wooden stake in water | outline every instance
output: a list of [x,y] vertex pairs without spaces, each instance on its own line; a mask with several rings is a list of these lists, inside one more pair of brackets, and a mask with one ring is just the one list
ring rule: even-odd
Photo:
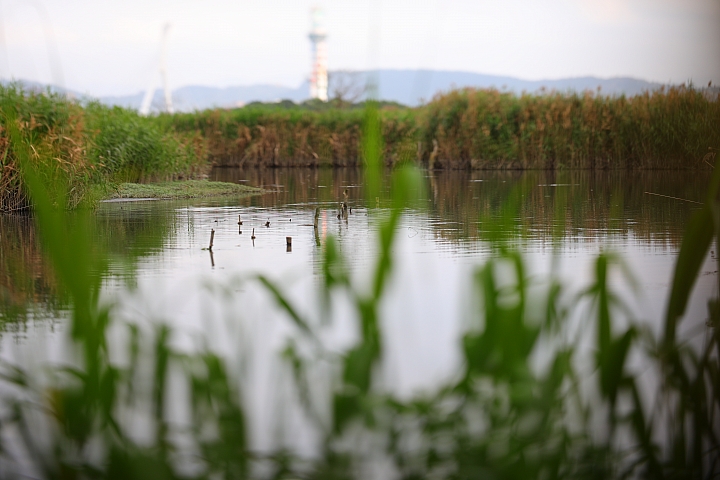
[[215,232],[214,229],[211,229],[211,232],[210,243],[208,248],[211,252],[212,251],[213,245],[214,236]]
[[256,238],[254,232],[255,229],[253,227],[251,238],[253,241]]
[[286,250],[287,252],[291,252],[292,250],[292,237],[288,236],[286,238]]
[[241,225],[239,226],[243,225],[243,221],[242,223],[241,217],[242,216],[238,215],[238,225]]
[[315,212],[314,221],[314,235],[317,247],[318,246],[320,246],[320,241],[319,237],[318,228],[319,215],[320,213],[319,208],[316,208]]

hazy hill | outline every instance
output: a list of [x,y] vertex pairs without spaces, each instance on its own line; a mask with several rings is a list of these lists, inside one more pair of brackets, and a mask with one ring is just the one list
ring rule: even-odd
[[[362,71],[338,71],[330,73],[330,97],[341,95],[349,101],[363,100],[366,96],[368,83],[372,76],[378,80],[378,99],[414,106],[432,99],[437,93],[463,87],[490,88],[518,93],[527,92],[537,92],[542,89],[560,91],[597,91],[599,86],[601,94],[630,96],[658,88],[662,85],[628,77],[605,78],[585,77],[532,81],[515,78],[458,71],[408,70],[380,70],[372,72]],[[255,101],[270,102],[286,99],[298,102],[308,99],[309,85],[305,82],[296,88],[274,85],[258,85],[221,87],[197,86],[184,86],[172,91],[174,107],[179,111],[190,111],[211,108],[231,108]],[[139,92],[133,95],[99,97],[100,101],[106,104],[139,109],[144,93]],[[153,105],[158,110],[164,106],[162,90],[155,90]],[[35,82],[21,82],[31,88],[37,90],[47,88]],[[66,92],[78,98],[88,98],[71,90],[53,89]]]
[[[491,88],[519,93],[539,91],[542,87],[548,90],[571,91],[600,90],[601,94],[633,96],[647,90],[659,88],[660,84],[624,77],[606,79],[594,77],[587,77],[532,81],[515,78],[456,71],[408,70],[381,70],[372,72],[355,72],[343,71],[330,73],[330,96],[341,94],[349,100],[362,100],[366,97],[367,85],[372,73],[378,80],[379,86],[378,93],[381,100],[393,101],[408,105],[417,105],[432,98],[436,93],[464,87]],[[269,85],[236,86],[223,88],[200,86],[184,86],[173,91],[173,101],[177,110],[189,111],[216,107],[231,108],[254,101],[270,102],[287,99],[299,102],[308,98],[308,83],[303,83],[297,88]],[[131,96],[100,98],[104,103],[139,108],[143,94],[139,93]],[[163,105],[162,92],[157,90],[153,104],[159,107]]]
[[4,79],[0,79],[0,84],[7,85],[12,83],[20,85],[25,91],[40,92],[45,92],[49,90],[51,92],[65,95],[69,97],[83,100],[91,98],[76,91],[53,85],[44,84],[39,82],[20,79],[8,80]]
[[[192,111],[218,107],[223,108],[230,108],[240,106],[253,101],[272,102],[287,99],[297,102],[307,99],[308,95],[308,88],[307,84],[297,88],[269,85],[234,86],[225,88],[202,86],[186,86],[173,90],[172,94],[174,108],[179,111]],[[134,95],[106,97],[100,97],[101,102],[111,105],[118,105],[130,108],[139,109],[145,92],[140,92]],[[155,90],[152,105],[157,109],[164,107],[164,98],[161,90]]]
[[409,105],[415,105],[423,101],[429,101],[435,94],[455,88],[471,87],[482,88],[494,88],[520,94],[524,91],[529,93],[536,92],[543,88],[548,90],[581,92],[588,90],[596,91],[599,86],[604,95],[636,95],[645,91],[660,88],[660,84],[627,77],[619,77],[606,79],[594,77],[585,77],[532,81],[509,77],[486,75],[476,73],[456,71],[408,70],[378,70],[379,98],[397,101]]

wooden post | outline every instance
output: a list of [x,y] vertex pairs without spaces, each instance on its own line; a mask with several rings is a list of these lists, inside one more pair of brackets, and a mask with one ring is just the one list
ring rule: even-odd
[[241,225],[239,226],[243,225],[243,221],[242,223],[241,217],[242,216],[238,215],[238,225]]
[[286,250],[287,252],[291,252],[292,250],[292,237],[288,236],[287,238],[286,236]]
[[211,234],[209,248],[207,248],[211,251],[212,251],[213,245],[213,243],[215,231],[214,229],[211,229]]
[[315,211],[314,222],[314,233],[315,241],[317,246],[320,246],[320,242],[318,230],[318,223],[320,211],[318,206]]
[[255,229],[253,227],[252,232],[251,239],[254,240],[256,238],[254,232]]

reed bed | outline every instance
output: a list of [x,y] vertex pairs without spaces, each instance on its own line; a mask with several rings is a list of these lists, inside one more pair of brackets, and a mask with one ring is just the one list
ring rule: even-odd
[[[608,97],[592,93],[553,93],[516,95],[495,90],[462,89],[438,95],[427,105],[414,109],[392,106],[380,109],[384,161],[388,166],[408,160],[435,169],[708,169],[720,144],[720,100],[707,97],[701,91],[682,86],[631,97]],[[179,131],[200,132],[208,142],[210,161],[217,166],[363,166],[360,138],[362,115],[358,109],[307,110],[250,106],[242,109],[209,111],[168,117],[164,120]]]
[[[132,111],[91,103],[84,106],[54,94],[26,92],[13,85],[0,87],[0,169],[0,211],[13,211],[29,207],[13,150],[5,131],[10,120],[18,125],[21,141],[27,144],[36,159],[53,159],[40,166],[51,184],[61,182],[71,207],[90,197],[95,185],[105,189],[113,182],[143,182],[202,177],[211,166],[274,167],[364,167],[361,137],[364,114],[361,108],[252,105],[238,109],[143,117]],[[410,162],[433,169],[477,170],[482,169],[711,169],[720,146],[720,101],[692,88],[683,86],[632,97],[605,97],[588,92],[581,94],[550,93],[518,96],[493,90],[462,89],[438,95],[427,105],[413,109],[386,104],[379,109],[381,161],[387,166]]]
[[720,100],[710,100],[699,91],[686,87],[678,87],[632,97],[605,97],[588,92],[581,94],[514,95],[493,90],[459,90],[435,98],[424,111],[421,133],[426,152],[431,144],[434,148],[423,157],[435,168],[465,168],[551,169],[574,168],[599,169],[670,169],[709,168],[701,160],[720,146]]
[[[175,130],[185,132],[200,132],[206,140],[211,163],[216,166],[265,167],[362,167],[361,134],[364,112],[360,109],[340,109],[318,110],[302,109],[272,109],[250,106],[245,108],[232,110],[217,110],[188,114],[180,114],[161,120],[171,124]],[[395,108],[384,109],[383,124],[383,136],[385,140],[384,156],[390,165],[407,156],[408,151],[414,154],[415,116],[412,110]]]
[[[0,86],[0,201],[0,213],[30,208],[17,158],[17,148],[28,148],[33,161],[25,168],[33,168],[46,180],[46,184],[59,187],[50,195],[58,201],[64,196],[63,202],[72,208],[84,201],[93,199],[95,187],[102,189],[115,182],[132,182],[194,177],[203,174],[207,168],[205,142],[200,136],[188,133],[180,134],[164,128],[159,122],[125,109],[105,107],[97,103],[83,105],[56,94],[24,91],[16,85]],[[11,143],[7,133],[10,122],[17,128],[20,145]]]

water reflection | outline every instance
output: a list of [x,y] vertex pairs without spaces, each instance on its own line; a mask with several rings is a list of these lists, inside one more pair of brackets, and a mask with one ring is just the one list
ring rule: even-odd
[[42,318],[51,320],[59,315],[66,302],[66,295],[60,290],[52,272],[50,262],[42,255],[42,245],[36,233],[32,217],[28,215],[18,214],[2,214],[0,219],[0,320],[1,328],[16,331],[25,327],[25,323],[28,318]]
[[[522,244],[525,251],[542,251],[562,245],[566,256],[574,251],[592,255],[598,252],[598,243],[630,256],[643,257],[643,270],[656,271],[656,265],[668,263],[662,257],[677,250],[687,218],[699,205],[670,198],[698,200],[707,182],[692,172],[598,172],[586,171],[482,172],[439,171],[425,173],[428,196],[425,205],[406,214],[403,236],[414,241],[403,247],[411,254],[449,255],[454,258],[479,259],[486,251],[485,240],[497,235],[483,226],[510,212],[511,216],[502,233],[505,240]],[[377,202],[365,198],[360,169],[214,169],[211,179],[243,183],[267,189],[264,195],[239,199],[229,198],[174,202],[162,201],[101,204],[96,215],[94,242],[111,257],[109,273],[132,279],[137,275],[169,275],[195,247],[207,242],[212,228],[217,228],[218,244],[207,264],[230,269],[228,262],[261,272],[274,271],[287,267],[287,257],[277,255],[287,236],[295,237],[294,252],[310,259],[317,271],[318,250],[328,233],[338,236],[352,266],[366,264],[372,257],[372,227],[388,202],[391,187],[386,183]],[[10,319],[27,318],[30,305],[52,316],[62,302],[51,270],[41,254],[30,216],[5,215],[0,217],[1,313],[6,324]],[[259,249],[261,260],[225,250],[246,246]],[[661,194],[667,197],[652,196],[645,192]],[[343,214],[342,202],[349,208]]]
[[[685,201],[650,196],[647,192],[700,202],[708,180],[694,173],[667,171],[567,171],[504,171],[433,171],[426,174],[429,195],[428,210],[430,219],[439,238],[458,241],[483,237],[479,219],[499,214],[514,193],[521,197],[516,219],[517,235],[529,238],[550,238],[560,232],[567,240],[580,241],[607,234],[626,235],[631,232],[641,239],[678,246],[686,219],[698,206]],[[249,205],[270,208],[282,205],[304,205],[337,203],[342,200],[344,189],[348,190],[350,201],[356,205],[367,206],[362,185],[362,171],[355,169],[227,169],[213,169],[211,179],[261,186],[270,190],[269,194],[249,200]],[[389,196],[389,186],[385,185],[384,194]]]

